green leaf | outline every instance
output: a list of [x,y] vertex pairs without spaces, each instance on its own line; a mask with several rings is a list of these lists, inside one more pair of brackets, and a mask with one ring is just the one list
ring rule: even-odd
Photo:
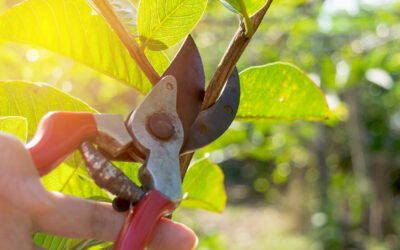
[[221,169],[217,165],[213,164],[207,160],[201,160],[190,167],[187,172],[183,184],[183,193],[184,199],[180,205],[184,207],[199,208],[214,212],[222,212],[226,204],[227,199],[224,187],[224,175]]
[[[101,16],[96,14],[85,0],[28,0],[18,5],[7,11],[4,15],[0,17],[0,38],[22,43],[40,46],[87,65],[128,85],[134,87],[143,93],[147,93],[151,89],[151,85],[147,79],[137,66],[122,43]],[[146,51],[146,54],[156,70],[160,74],[164,71],[169,64],[168,58],[161,52]]]
[[28,131],[27,125],[28,127],[26,118],[18,116],[8,116],[4,117],[0,117],[0,131],[14,135],[21,139],[25,143],[27,139],[27,129]]
[[241,99],[239,108],[237,118],[251,118],[258,119],[262,118],[275,119],[293,119],[316,120],[323,120],[328,118],[329,113],[329,109],[324,95],[320,88],[302,71],[294,65],[279,62],[262,66],[254,67],[249,68],[240,73],[241,91]]
[[139,186],[141,186],[141,184],[138,178],[138,171],[142,164],[141,163],[131,162],[113,162],[115,166],[117,166],[120,170],[124,172],[125,175],[129,178],[135,183]]
[[[18,115],[13,117],[9,116],[0,118],[0,130],[13,133],[25,140],[28,134],[27,121],[29,122],[29,137],[32,137],[36,130],[38,123],[44,114],[50,111],[66,110],[67,111],[83,111],[96,112],[85,103],[48,85],[17,81],[11,81],[9,82],[0,82],[0,116],[13,115]],[[97,186],[87,173],[79,157],[75,157],[67,161],[70,165],[63,163],[50,173],[42,178],[42,182],[47,189],[53,191],[57,191],[85,198],[99,197],[110,198],[108,194]],[[34,234],[33,238],[36,244],[52,249],[65,249],[70,239],[42,234]]]
[[91,247],[101,245],[105,243],[104,241],[92,239],[74,239],[76,240],[70,240],[68,243],[68,245],[67,249],[72,250],[80,250],[91,249]]
[[58,236],[46,235],[48,234],[40,233],[34,233],[32,236],[33,243],[46,249],[54,250],[57,249],[67,249],[68,241],[69,243],[70,239]]
[[28,138],[32,138],[36,130],[38,123],[43,116],[50,111],[77,111],[96,112],[94,109],[90,108],[88,104],[49,85],[42,83],[35,83],[19,81],[9,81],[1,82],[0,80],[0,116],[18,116],[25,117],[28,123]]
[[32,236],[33,241],[35,244],[50,250],[57,250],[62,249],[75,250],[92,249],[91,247],[95,246],[99,249],[111,244],[108,242],[98,240],[88,239],[73,239],[39,233],[34,233]]
[[[258,11],[262,6],[264,6],[267,1],[265,0],[243,0],[245,6],[247,11],[248,15],[252,15]],[[220,0],[221,3],[230,10],[236,13],[238,13],[242,15],[243,16],[244,14],[241,9],[240,6],[239,0]]]
[[[85,103],[49,85],[17,81],[12,81],[8,82],[0,82],[0,116],[20,116],[25,118],[28,122],[28,138],[32,138],[35,132],[40,119],[49,111],[74,111],[97,112]],[[83,165],[79,155],[75,154],[66,161],[68,164],[62,164],[43,179],[44,184],[49,190],[60,191],[82,197],[103,196],[108,197],[105,192],[96,186],[93,181],[89,178]]]
[[190,33],[202,16],[208,0],[141,0],[139,5],[138,16],[138,28],[139,36],[142,42],[142,47],[146,47],[152,50],[163,50],[168,48],[180,41]]
[[107,192],[97,186],[94,182],[88,175],[82,174],[85,168],[84,167],[80,167],[73,168],[64,163],[63,163],[47,175],[42,178],[42,182],[46,188],[51,191],[55,191],[84,198],[89,198],[98,197],[95,199],[99,199],[99,197],[103,197],[109,199],[110,197]]

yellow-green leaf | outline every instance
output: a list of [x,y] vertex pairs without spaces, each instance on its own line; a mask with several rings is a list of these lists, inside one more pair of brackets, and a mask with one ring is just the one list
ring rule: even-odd
[[184,198],[181,204],[181,206],[185,207],[200,208],[214,212],[222,212],[226,204],[227,196],[224,187],[224,175],[221,169],[217,165],[213,164],[207,160],[201,160],[190,167],[187,172],[183,184],[183,194]]
[[141,186],[141,184],[138,178],[138,172],[141,165],[140,163],[132,162],[113,162],[124,174],[139,186]]
[[[68,111],[85,111],[96,112],[85,103],[48,85],[17,81],[12,81],[8,82],[0,82],[0,116],[11,115],[17,115],[21,117],[4,117],[0,118],[0,129],[15,134],[21,138],[26,140],[28,130],[26,126],[29,120],[29,125],[30,137],[32,137],[41,118],[45,114],[49,111],[67,110]],[[86,198],[97,196],[109,198],[108,194],[104,190],[100,189],[88,175],[81,163],[80,157],[76,155],[68,160],[60,165],[41,180],[47,189]],[[41,234],[33,234],[33,239],[36,244],[52,249],[57,249],[67,244],[71,239]]]
[[14,135],[21,139],[25,143],[27,139],[27,122],[26,118],[18,116],[7,116],[5,117],[0,117],[0,131]]
[[138,13],[138,28],[139,36],[142,42],[142,46],[154,50],[164,50],[175,44],[188,35],[200,19],[205,9],[208,0],[141,0],[140,3]]
[[[137,66],[119,39],[100,15],[96,14],[85,0],[28,0],[18,5],[7,11],[4,15],[0,17],[0,38],[17,42],[22,43],[40,46],[87,65],[99,71],[133,87],[146,94],[151,88],[151,84]],[[146,54],[156,70],[161,74],[165,70],[169,63],[168,58],[161,52],[146,51]]]
[[329,108],[323,92],[305,73],[295,66],[287,63],[275,63],[262,66],[248,68],[240,73],[241,91],[241,99],[237,118],[261,119],[259,118],[278,119],[293,119],[316,120],[322,120],[327,119],[329,112]]
[[[43,116],[50,111],[70,111],[97,112],[84,102],[49,85],[42,83],[34,83],[19,81],[10,81],[2,82],[0,81],[0,116],[17,116],[26,117],[28,124],[28,140],[31,139],[36,131],[38,123]],[[67,161],[69,165],[73,167],[78,166],[82,163],[79,154],[72,154]]]
[[9,81],[1,82],[0,80],[0,116],[17,116],[26,117],[28,124],[28,138],[31,138],[34,134],[41,118],[50,111],[83,111],[96,112],[95,110],[89,107],[89,105],[80,100],[49,85],[42,83],[34,83],[19,81]]
[[79,197],[88,198],[97,196],[109,198],[106,192],[97,186],[91,178],[81,173],[83,169],[76,169],[71,167],[64,163],[60,165],[46,176],[42,178],[42,182],[48,190],[60,192],[67,194],[74,195]]
[[[48,85],[17,81],[11,81],[9,82],[0,82],[0,116],[11,115],[18,115],[18,117],[0,117],[0,129],[14,134],[25,140],[28,134],[27,121],[29,122],[29,137],[32,137],[42,116],[49,111],[58,111],[62,110],[69,111],[83,111],[96,112],[85,103]],[[104,190],[100,189],[88,175],[82,164],[80,157],[76,154],[41,179],[47,190],[57,191],[85,198],[96,197],[101,197],[110,198]],[[37,233],[33,235],[33,240],[37,244],[50,249],[58,249],[68,244],[70,239],[42,234]]]

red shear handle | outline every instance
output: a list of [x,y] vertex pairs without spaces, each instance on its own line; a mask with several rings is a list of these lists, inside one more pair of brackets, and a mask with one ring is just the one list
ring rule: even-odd
[[142,200],[127,217],[118,237],[114,247],[115,250],[143,250],[148,244],[154,228],[161,216],[171,212],[175,209],[174,204],[167,198],[156,190],[148,192]]
[[30,152],[40,176],[45,175],[57,166],[71,153],[77,148],[85,136],[95,134],[97,131],[97,127],[96,122],[92,113],[80,112],[52,112],[45,115],[40,122],[34,138],[27,144],[27,148]]

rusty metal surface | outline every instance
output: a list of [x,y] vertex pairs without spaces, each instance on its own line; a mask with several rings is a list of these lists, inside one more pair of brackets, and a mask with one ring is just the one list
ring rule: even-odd
[[79,149],[86,166],[88,172],[96,183],[96,185],[107,190],[113,194],[123,199],[128,200],[132,202],[136,202],[140,201],[144,194],[145,194],[143,190],[139,187],[131,180],[120,170],[115,166],[106,158],[99,152],[96,149],[90,142],[84,141],[80,145]]

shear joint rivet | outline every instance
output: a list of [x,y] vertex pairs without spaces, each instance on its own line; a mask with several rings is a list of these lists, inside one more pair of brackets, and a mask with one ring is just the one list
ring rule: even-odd
[[163,140],[167,140],[171,138],[175,133],[175,130],[173,125],[171,121],[167,115],[163,114],[153,114],[148,120],[148,126],[147,126],[150,133],[159,139]]

